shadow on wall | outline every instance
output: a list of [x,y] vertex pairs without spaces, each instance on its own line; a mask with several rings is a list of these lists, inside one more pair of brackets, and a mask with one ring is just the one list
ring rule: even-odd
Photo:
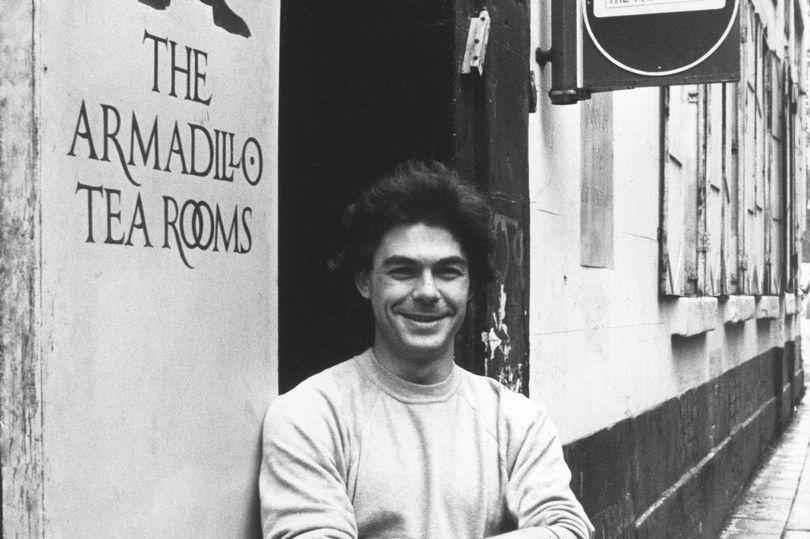
[[691,336],[671,335],[671,344],[673,365],[680,387],[691,387],[700,383],[708,367],[706,354],[707,338],[707,332]]
[[[233,34],[240,35],[244,37],[249,38],[251,34],[247,23],[228,6],[224,0],[198,0],[211,7],[213,12],[213,21],[215,25]],[[139,0],[140,2],[157,10],[164,10],[170,5],[172,0]]]
[[[245,539],[262,539],[262,533],[260,507],[260,500],[258,480],[258,475],[256,475],[251,497],[248,501],[250,520],[246,524],[247,527],[245,535]],[[255,470],[260,470],[262,459],[263,437],[262,429],[260,427],[259,432],[258,443],[256,449]]]

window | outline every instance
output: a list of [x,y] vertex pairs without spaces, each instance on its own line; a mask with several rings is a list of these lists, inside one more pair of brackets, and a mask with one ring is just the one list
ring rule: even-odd
[[[800,20],[795,25],[793,48],[787,49],[782,42],[772,43],[752,1],[741,3],[741,80],[737,83],[691,85],[663,88],[662,109],[661,293],[674,296],[776,295],[795,290],[796,261],[799,216],[795,178],[803,178],[803,111],[798,110],[798,92],[792,80],[802,80],[803,53]],[[789,50],[781,57],[776,51]]]

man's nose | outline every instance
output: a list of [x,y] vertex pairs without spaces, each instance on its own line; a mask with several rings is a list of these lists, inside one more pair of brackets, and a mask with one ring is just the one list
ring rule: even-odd
[[413,298],[425,301],[434,301],[440,297],[436,288],[436,283],[433,275],[431,271],[425,270],[417,281],[413,293]]

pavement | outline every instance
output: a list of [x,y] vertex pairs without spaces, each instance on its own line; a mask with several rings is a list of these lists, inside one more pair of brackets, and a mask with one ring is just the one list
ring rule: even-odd
[[724,539],[731,538],[763,538],[810,539],[810,433],[810,393],[806,393],[802,403],[797,407],[794,419],[774,446],[746,490],[740,497],[737,505],[732,512],[720,537]]

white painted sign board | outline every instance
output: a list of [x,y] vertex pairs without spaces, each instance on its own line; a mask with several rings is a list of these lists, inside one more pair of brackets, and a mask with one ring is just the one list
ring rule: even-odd
[[622,16],[629,16],[711,10],[724,8],[727,0],[594,0],[594,15],[599,18]]
[[277,2],[177,0],[70,0],[39,3],[38,55],[41,198],[41,241],[44,495],[47,537],[94,537],[243,536],[255,533],[257,508],[255,479],[258,468],[261,419],[276,384],[276,172],[279,8]]

